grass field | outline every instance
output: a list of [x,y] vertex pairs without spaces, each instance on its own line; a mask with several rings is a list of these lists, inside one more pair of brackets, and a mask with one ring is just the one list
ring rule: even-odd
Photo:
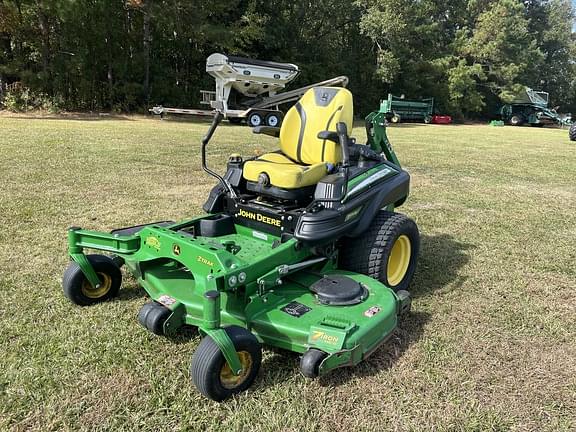
[[[119,300],[87,308],[75,307],[63,297],[59,283],[67,263],[66,228],[73,225],[102,230],[169,218],[178,220],[198,213],[213,181],[200,170],[199,140],[208,125],[143,119],[40,119],[0,117],[0,430],[132,430],[349,431],[353,430],[442,431],[568,431],[576,428],[576,143],[569,143],[566,130],[504,127],[405,125],[388,130],[399,158],[412,175],[412,193],[402,211],[417,220],[422,234],[421,258],[412,288],[414,296],[413,311],[390,342],[357,368],[339,370],[315,382],[300,376],[297,356],[265,350],[262,371],[250,391],[222,404],[206,401],[189,382],[187,366],[200,337],[187,333],[172,341],[149,334],[137,323],[136,314],[146,299],[133,280],[127,278]],[[239,151],[246,155],[276,146],[272,138],[252,136],[247,128],[223,126],[217,133],[210,151],[211,164],[222,168],[228,154]],[[365,138],[361,128],[356,128],[356,137]]]

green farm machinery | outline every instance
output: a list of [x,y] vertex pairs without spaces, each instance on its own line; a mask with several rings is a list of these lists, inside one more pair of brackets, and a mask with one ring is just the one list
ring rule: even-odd
[[433,119],[434,107],[434,98],[412,99],[405,99],[404,96],[395,96],[389,93],[387,99],[381,101],[380,111],[389,115],[391,123],[399,123],[403,121],[414,121],[427,123],[431,123]]
[[[393,333],[401,317],[410,310],[411,297],[407,289],[415,271],[419,247],[419,231],[414,221],[395,211],[408,197],[410,176],[403,170],[385,134],[386,113],[374,112],[367,117],[368,144],[359,144],[348,134],[352,129],[352,94],[344,88],[312,87],[286,115],[281,127],[256,126],[253,132],[278,138],[280,150],[248,159],[236,154],[229,156],[226,174],[219,174],[206,165],[206,149],[223,117],[218,112],[202,142],[202,169],[218,180],[203,207],[207,214],[179,222],[165,221],[102,232],[70,228],[68,234],[69,254],[72,260],[63,277],[63,292],[74,304],[86,306],[116,297],[122,281],[121,266],[138,281],[151,299],[139,312],[139,323],[156,335],[171,335],[184,325],[197,327],[203,338],[191,360],[190,378],[203,395],[218,402],[250,387],[260,370],[262,344],[301,353],[301,373],[311,379],[343,366],[354,366],[376,351]],[[86,250],[97,250],[107,254],[85,254]]]
[[527,87],[515,97],[511,103],[505,104],[500,108],[499,113],[502,120],[508,124],[515,126],[520,126],[524,124],[540,127],[547,125],[556,125],[565,126],[571,123],[570,117],[561,115],[557,112],[557,108],[548,108],[549,98],[548,92],[536,91]]

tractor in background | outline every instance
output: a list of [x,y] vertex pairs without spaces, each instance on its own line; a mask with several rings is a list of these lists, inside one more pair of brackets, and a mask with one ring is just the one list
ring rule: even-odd
[[499,113],[502,120],[507,124],[515,126],[520,126],[526,124],[537,127],[541,127],[547,125],[558,125],[562,126],[571,124],[570,116],[562,115],[557,112],[558,107],[552,108],[548,108],[549,98],[548,92],[536,91],[527,87],[518,94],[511,103],[505,104],[500,108]]

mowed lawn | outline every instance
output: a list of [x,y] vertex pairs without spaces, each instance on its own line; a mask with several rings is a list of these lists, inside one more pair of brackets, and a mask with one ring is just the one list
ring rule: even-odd
[[[61,276],[67,264],[66,228],[73,225],[102,230],[165,219],[182,219],[200,213],[203,201],[214,181],[200,169],[200,140],[208,124],[142,119],[35,119],[3,116],[0,123],[0,430],[130,430],[349,431],[353,430],[438,431],[575,431],[576,425],[576,143],[569,142],[566,130],[504,127],[403,125],[389,128],[389,135],[401,162],[412,175],[411,197],[399,210],[416,219],[422,234],[421,258],[411,289],[414,295],[413,310],[391,341],[356,368],[337,370],[320,380],[308,381],[299,372],[297,355],[265,349],[262,369],[252,389],[220,405],[202,398],[188,379],[189,360],[199,341],[198,334],[186,333],[173,340],[151,335],[135,319],[146,298],[133,279],[126,278],[119,300],[83,309],[70,304],[61,293]],[[229,153],[251,154],[276,147],[274,139],[252,135],[248,128],[222,125],[209,148],[211,164],[222,169]],[[362,141],[365,135],[360,126],[353,133]]]

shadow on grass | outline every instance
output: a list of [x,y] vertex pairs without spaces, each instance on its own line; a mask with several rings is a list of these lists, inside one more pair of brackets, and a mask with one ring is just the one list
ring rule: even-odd
[[422,235],[421,239],[420,252],[416,272],[409,288],[413,298],[416,298],[431,295],[436,291],[445,288],[448,284],[453,288],[458,288],[463,284],[467,277],[460,275],[460,269],[468,263],[470,259],[467,251],[475,248],[474,244],[464,243],[459,241],[451,235],[445,234],[438,235]]
[[123,287],[120,290],[118,295],[117,300],[124,301],[130,301],[136,299],[143,298],[147,297],[147,293],[140,285],[136,284],[130,284],[129,286]]
[[402,356],[408,349],[413,344],[420,340],[424,332],[425,327],[430,318],[430,314],[423,312],[412,312],[401,319],[398,327],[389,340],[380,346],[370,357],[353,367],[333,371],[326,376],[320,377],[319,382],[320,386],[336,386],[344,384],[355,378],[370,377],[376,375],[380,372],[391,368]]

